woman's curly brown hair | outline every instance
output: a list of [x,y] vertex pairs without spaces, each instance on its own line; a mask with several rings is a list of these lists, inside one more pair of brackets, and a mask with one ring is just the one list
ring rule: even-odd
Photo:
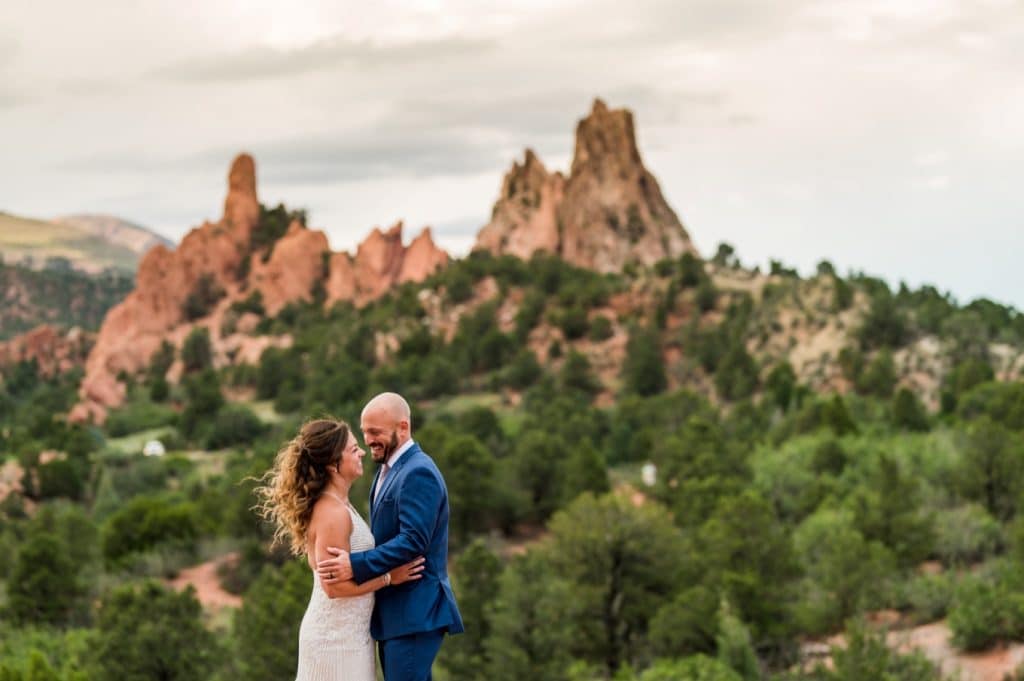
[[307,533],[314,505],[329,481],[328,467],[339,463],[351,429],[344,421],[329,419],[317,419],[306,422],[295,437],[279,450],[273,466],[261,479],[262,484],[253,491],[261,501],[253,508],[275,527],[273,544],[288,542],[292,554],[303,555],[307,549]]

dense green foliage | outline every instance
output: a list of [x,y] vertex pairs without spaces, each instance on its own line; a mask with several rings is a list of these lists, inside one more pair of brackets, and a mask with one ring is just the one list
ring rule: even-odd
[[153,679],[165,679],[169,681],[209,678],[219,661],[216,642],[212,633],[205,628],[201,619],[201,608],[191,588],[182,593],[175,593],[153,582],[145,582],[137,588],[129,585],[115,589],[105,598],[98,611],[96,629],[96,645],[92,653],[92,668],[97,678],[131,681],[147,681]]
[[289,561],[280,569],[266,567],[248,590],[245,603],[235,616],[235,642],[238,652],[237,657],[229,662],[231,668],[237,674],[236,678],[271,681],[294,676],[298,650],[298,627],[309,599],[310,575],[307,565],[298,561]]
[[11,296],[0,309],[0,341],[15,336],[44,323],[66,328],[77,326],[90,330],[98,329],[108,310],[123,299],[133,289],[133,278],[125,273],[113,270],[94,275],[85,273],[66,267],[53,267],[37,270],[15,264],[5,263],[0,258],[0,291],[10,292]]
[[15,620],[25,623],[60,624],[70,620],[84,592],[77,565],[63,549],[62,543],[52,534],[39,533],[31,536],[17,551],[9,578],[8,603],[11,614]]
[[[930,290],[891,292],[883,282],[820,267],[823,306],[864,311],[834,373],[850,390],[815,393],[786,357],[765,357],[757,344],[774,332],[765,310],[788,300],[802,280],[779,262],[764,297],[717,286],[698,259],[688,256],[630,274],[600,276],[540,255],[530,261],[476,254],[440,272],[422,286],[405,285],[364,308],[294,304],[268,319],[256,298],[235,309],[263,316],[258,332],[291,334],[291,347],[268,347],[256,367],[215,368],[208,332],[195,330],[180,350],[165,345],[143,374],[128,381],[128,401],[101,429],[66,424],[80,375],[42,378],[32,363],[7,367],[0,385],[0,453],[23,470],[23,490],[0,503],[0,679],[168,678],[285,679],[294,673],[298,626],[308,601],[311,578],[305,562],[269,546],[269,530],[252,512],[254,482],[305,417],[334,413],[355,422],[366,398],[383,389],[403,391],[414,405],[415,436],[444,472],[451,501],[451,578],[469,631],[444,643],[436,675],[454,681],[482,679],[775,681],[936,680],[940,676],[922,657],[895,653],[859,618],[882,608],[899,612],[902,625],[948,618],[958,647],[968,651],[1024,636],[1024,384],[998,381],[987,342],[1021,343],[1020,315],[985,301],[962,307]],[[230,551],[219,578],[245,604],[232,615],[206,619],[191,592],[174,593],[153,582]],[[940,385],[942,408],[902,380],[905,347],[925,334],[940,334],[949,343],[950,372]],[[800,641],[845,630],[848,646],[832,651],[833,666],[801,666]],[[642,278],[650,308],[612,313],[605,303],[630,290],[631,277]],[[293,216],[283,209],[264,212],[265,255]],[[437,322],[424,307],[456,303],[463,314]],[[372,465],[350,494],[364,513]],[[140,457],[142,444],[157,438],[170,450],[164,457]],[[186,371],[177,385],[166,383],[167,370],[180,358]],[[732,249],[722,249],[717,266],[737,268]],[[654,484],[644,483],[640,467],[654,464]],[[621,365],[607,362],[614,347],[625,351]],[[495,300],[478,300],[481,289],[498,290]],[[424,286],[438,292],[435,302],[418,294]]]
[[626,358],[623,365],[623,376],[627,391],[644,396],[649,396],[662,392],[667,386],[667,379],[661,353],[661,345],[657,336],[652,330],[634,329],[626,349]]

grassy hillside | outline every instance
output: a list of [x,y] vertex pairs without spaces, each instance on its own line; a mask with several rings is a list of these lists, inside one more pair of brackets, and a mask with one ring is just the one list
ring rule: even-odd
[[5,263],[24,263],[27,257],[35,268],[43,267],[49,258],[63,258],[70,262],[74,268],[93,273],[109,268],[131,273],[135,271],[140,255],[126,246],[114,244],[104,238],[69,223],[59,223],[20,217],[0,212],[0,253]]

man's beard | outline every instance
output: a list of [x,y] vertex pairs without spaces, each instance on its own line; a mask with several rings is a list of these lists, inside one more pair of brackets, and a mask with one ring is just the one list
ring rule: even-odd
[[[397,431],[393,431],[389,442],[383,445],[381,450],[373,450],[373,455],[374,461],[380,463],[387,462],[398,447]],[[380,451],[380,454],[376,453]]]

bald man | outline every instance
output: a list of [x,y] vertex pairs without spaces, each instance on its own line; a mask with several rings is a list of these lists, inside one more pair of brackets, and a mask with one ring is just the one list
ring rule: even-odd
[[362,410],[361,427],[365,442],[379,466],[370,491],[370,522],[376,544],[373,550],[350,554],[334,547],[327,550],[337,557],[318,563],[318,574],[325,585],[353,579],[358,583],[374,578],[419,556],[427,558],[422,579],[384,588],[376,592],[375,608],[371,620],[371,634],[378,643],[378,650],[385,681],[430,681],[432,667],[445,633],[461,633],[464,629],[447,573],[449,504],[444,479],[434,462],[412,439],[411,413],[407,401],[396,393],[383,393],[373,398]]

